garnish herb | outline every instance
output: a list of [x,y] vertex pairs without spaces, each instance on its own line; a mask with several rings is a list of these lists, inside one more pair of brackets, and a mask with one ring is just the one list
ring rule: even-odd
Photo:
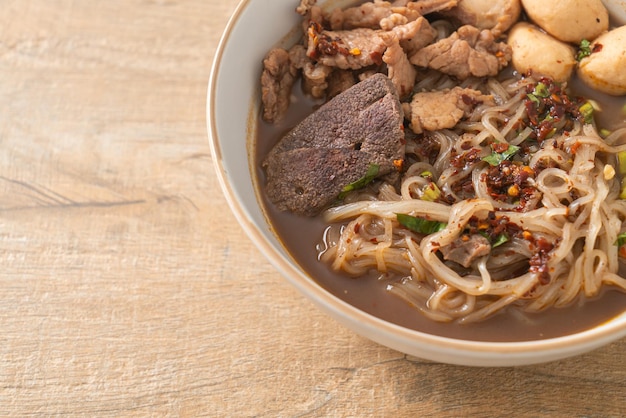
[[[507,149],[503,152],[497,152],[494,150],[491,155],[482,158],[482,160],[488,163],[492,166],[497,166],[503,161],[511,159],[520,149],[520,147],[513,145],[509,145]],[[492,150],[494,148],[492,144]]]
[[620,174],[625,175],[626,175],[626,151],[621,151],[617,153],[618,161],[618,170]]
[[618,248],[618,253],[622,258],[626,258],[626,246],[625,248],[626,242],[626,233],[623,233],[619,234],[615,243],[615,244]]
[[593,123],[594,119],[594,108],[591,102],[587,101],[583,105],[579,107],[579,110],[584,119],[585,123],[589,124]]
[[626,243],[626,233],[623,233],[619,234],[615,243],[618,247],[621,247],[625,245]]
[[491,244],[492,248],[495,248],[499,246],[504,244],[509,241],[509,237],[505,234],[500,234]]
[[621,177],[621,190],[619,198],[626,201],[626,151],[621,151],[617,153],[618,165],[616,167]]
[[363,188],[375,179],[379,172],[379,168],[380,168],[378,164],[370,164],[366,173],[363,177],[354,182],[343,187],[341,192],[339,195],[339,199],[344,199],[349,192]]
[[489,240],[490,243],[492,248],[495,248],[504,244],[510,241],[510,239],[508,235],[504,233],[503,233],[494,238],[493,238],[485,231],[479,231],[478,233],[484,237]]
[[583,39],[580,44],[578,48],[578,51],[576,57],[576,61],[580,61],[584,58],[591,55],[592,51],[591,46],[591,42],[585,39]]
[[527,98],[537,105],[541,104],[541,101],[533,94],[529,94],[531,93],[527,94]]
[[427,185],[426,185],[422,191],[422,193],[421,200],[428,201],[436,201],[440,197],[442,193],[438,186],[433,182],[432,182]]
[[429,183],[424,187],[422,191],[421,200],[428,201],[435,201],[440,198],[442,193],[437,184],[432,181],[434,175],[429,171],[425,171],[420,174],[420,176],[429,180]]
[[535,96],[539,97],[546,98],[550,96],[550,92],[547,85],[542,82],[538,82],[535,87],[533,93]]
[[[532,130],[529,139],[535,139],[540,143],[556,134],[558,125],[564,132],[570,131],[575,127],[574,122],[578,119],[581,123],[585,123],[585,115],[582,114],[580,108],[585,104],[585,100],[579,97],[570,97],[565,90],[565,86],[543,77],[542,80],[534,85],[528,85],[526,89],[527,96],[524,102],[527,111],[528,121],[528,125]],[[587,120],[590,121],[591,114],[587,114]],[[593,109],[593,103],[589,103]]]
[[448,225],[442,222],[430,220],[424,218],[416,217],[409,215],[397,213],[396,216],[399,223],[403,226],[415,232],[423,234],[431,234],[443,230]]
[[532,92],[527,94],[528,99],[538,105],[542,104],[540,98],[546,98],[550,96],[550,92],[547,85],[542,82],[538,82],[534,88]]

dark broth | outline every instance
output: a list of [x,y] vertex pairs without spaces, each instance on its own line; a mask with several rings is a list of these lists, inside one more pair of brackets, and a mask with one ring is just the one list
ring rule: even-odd
[[[559,309],[553,308],[537,314],[522,313],[514,308],[506,310],[483,322],[466,325],[436,322],[427,318],[404,301],[386,291],[387,281],[378,279],[378,273],[369,277],[352,278],[334,271],[327,265],[317,260],[317,244],[321,242],[323,232],[327,226],[320,217],[308,218],[278,211],[267,199],[264,192],[259,190],[266,213],[275,232],[296,262],[327,291],[350,304],[372,315],[401,326],[439,336],[480,341],[522,341],[552,338],[574,333],[602,323],[622,313],[626,306],[626,293],[611,289],[605,289],[600,296],[591,300],[581,301],[573,306]],[[257,176],[260,187],[265,186],[265,175],[261,167],[262,161],[277,141],[290,129],[311,113],[318,104],[303,96],[299,88],[294,88],[294,101],[285,120],[276,125],[259,122],[255,152]],[[611,130],[625,122],[621,109],[625,102],[625,97],[615,98],[594,92],[574,80],[572,86],[574,93],[594,99],[604,109],[596,116],[600,126]]]

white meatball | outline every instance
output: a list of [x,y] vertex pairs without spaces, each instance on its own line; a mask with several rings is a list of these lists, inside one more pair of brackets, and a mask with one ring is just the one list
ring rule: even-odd
[[604,32],[608,30],[609,24],[608,12],[601,0],[560,0],[556,1],[536,0],[521,0],[525,11],[533,22],[550,34],[561,41],[578,44],[584,39],[591,41]]
[[512,62],[514,69],[523,74],[530,72],[536,75],[541,75],[549,77],[558,82],[563,82],[569,79],[576,65],[575,54],[575,49],[543,32],[537,26],[524,22],[519,22],[509,31],[508,44],[512,50]]
[[595,89],[611,95],[626,95],[626,26],[622,26],[606,33],[597,38],[591,45],[590,49],[595,52],[581,60],[578,65],[577,73],[580,79],[586,84]]

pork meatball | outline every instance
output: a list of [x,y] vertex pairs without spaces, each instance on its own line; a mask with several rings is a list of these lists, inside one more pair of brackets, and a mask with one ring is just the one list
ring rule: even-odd
[[577,73],[580,79],[586,84],[595,89],[611,95],[626,95],[626,73],[624,70],[626,67],[626,26],[622,26],[606,33],[597,38],[590,46],[591,54],[580,61],[578,65]]
[[609,19],[608,12],[601,0],[561,0],[557,1],[535,0],[521,0],[524,9],[532,21],[551,35],[562,41],[578,44],[584,39],[592,41],[609,28]]
[[512,64],[517,71],[523,74],[530,72],[536,75],[546,76],[558,82],[563,82],[569,79],[576,65],[575,54],[575,49],[571,46],[556,39],[542,31],[537,26],[524,22],[520,22],[509,31],[508,43],[512,51]]

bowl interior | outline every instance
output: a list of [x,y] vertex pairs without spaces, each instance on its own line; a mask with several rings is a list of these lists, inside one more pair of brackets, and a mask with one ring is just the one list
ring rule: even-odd
[[[244,0],[238,6],[225,31],[219,46],[211,73],[208,92],[207,117],[211,149],[221,187],[235,216],[249,237],[274,266],[301,292],[327,313],[350,329],[379,343],[409,354],[435,361],[474,366],[509,366],[537,363],[559,359],[586,352],[620,338],[626,336],[626,313],[593,329],[573,335],[546,340],[509,343],[498,343],[467,341],[436,336],[404,328],[382,320],[357,309],[332,295],[323,289],[297,265],[276,236],[264,213],[258,194],[254,166],[254,141],[259,109],[259,82],[263,58],[272,45],[291,45],[297,40],[299,17],[294,11],[297,0]],[[348,1],[319,2],[327,7],[344,6],[354,2]]]

